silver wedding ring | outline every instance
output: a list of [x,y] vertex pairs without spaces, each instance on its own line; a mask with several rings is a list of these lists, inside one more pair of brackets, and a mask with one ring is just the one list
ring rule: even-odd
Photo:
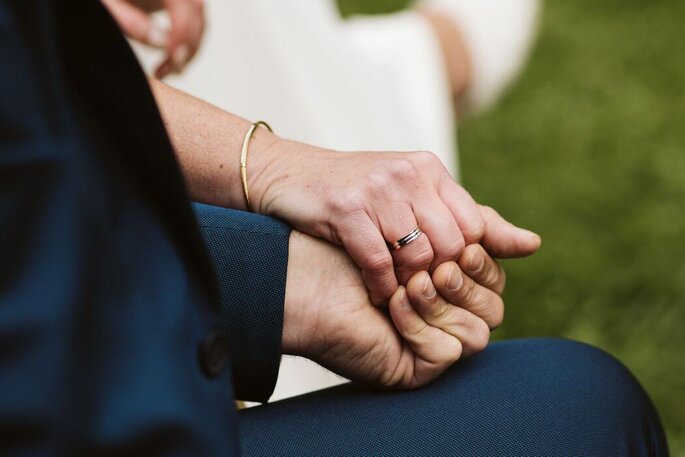
[[398,250],[414,241],[419,238],[422,233],[421,229],[417,226],[412,232],[394,242],[388,244],[393,250]]

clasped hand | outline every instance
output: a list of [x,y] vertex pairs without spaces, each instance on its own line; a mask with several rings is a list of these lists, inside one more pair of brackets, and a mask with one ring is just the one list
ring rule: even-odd
[[[439,161],[428,153],[336,153],[300,147],[292,152],[288,163],[274,159],[255,180],[261,211],[283,218],[309,233],[341,245],[345,250],[298,232],[291,235],[283,340],[284,352],[308,357],[350,379],[379,387],[414,388],[430,382],[458,359],[484,349],[489,341],[490,331],[500,325],[505,313],[501,296],[505,283],[505,272],[493,257],[520,257],[534,253],[540,245],[539,236],[511,225],[490,208],[477,205],[463,188],[455,183]],[[425,231],[420,239],[398,251],[390,252],[386,243],[417,225]],[[387,300],[387,308],[372,305]],[[263,185],[270,174],[269,185]]]
[[488,343],[490,331],[502,323],[504,312],[504,305],[500,296],[505,286],[505,274],[500,265],[488,255],[481,245],[473,244],[466,247],[456,262],[450,261],[441,264],[430,274],[424,271],[411,276],[406,287],[400,286],[392,296],[386,309],[371,305],[359,270],[344,252],[330,244],[294,231],[291,237],[283,334],[283,352],[307,357],[340,374],[358,382],[381,387],[414,388],[428,383],[460,358],[484,349]]
[[[263,151],[261,172],[251,175],[257,211],[284,219],[302,231],[341,246],[344,250],[301,233],[292,234],[283,336],[283,351],[310,358],[350,379],[382,387],[415,388],[432,380],[459,358],[482,350],[488,343],[490,332],[502,322],[505,307],[500,296],[505,284],[505,273],[493,257],[520,257],[532,254],[540,245],[540,237],[507,222],[492,209],[476,204],[469,194],[453,180],[440,161],[431,153],[335,152],[293,143],[284,146],[279,139],[277,156]],[[419,226],[424,233],[415,241],[399,250],[389,251],[388,244]]]
[[[283,344],[284,352],[305,355],[350,378],[372,384],[410,388],[425,384],[462,356],[479,351],[487,344],[490,330],[501,323],[504,308],[500,295],[504,286],[504,272],[491,257],[514,257],[532,254],[541,244],[538,236],[509,224],[490,208],[480,206],[453,179],[437,157],[427,152],[337,152],[271,137],[271,146],[253,154],[249,173],[253,205],[257,212],[281,218],[309,236],[293,231],[286,299]],[[198,49],[204,27],[202,0],[104,0],[127,34],[141,41],[167,49],[168,57],[157,70],[158,76],[181,69]],[[164,7],[171,17],[171,30],[163,37],[153,25],[148,13]],[[387,245],[404,237],[419,227],[422,235],[399,250],[390,251]],[[311,237],[317,237],[341,246],[343,250]]]
[[[251,176],[251,185],[258,212],[283,219],[301,231],[342,246],[360,269],[373,304],[383,304],[418,271],[433,271],[439,264],[459,258],[466,245],[480,243],[490,255],[501,258],[514,257],[532,254],[540,244],[539,236],[509,224],[490,208],[477,205],[471,197],[451,176],[436,156],[428,152],[335,152],[282,140],[263,153],[264,168]],[[423,233],[417,240],[399,250],[389,250],[387,245],[411,232],[419,226]],[[278,154],[270,153],[277,148]]]

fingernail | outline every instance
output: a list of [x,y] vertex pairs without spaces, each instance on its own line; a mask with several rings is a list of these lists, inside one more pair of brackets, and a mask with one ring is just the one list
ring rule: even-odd
[[453,290],[458,290],[462,286],[463,280],[461,273],[457,269],[457,268],[453,266],[450,271],[448,275],[447,285],[448,289]]
[[166,60],[155,72],[155,74],[157,78],[162,79],[173,71],[173,67],[171,63],[167,61]]
[[526,229],[522,229],[523,232],[527,235],[532,238],[540,239],[542,237],[536,233]]
[[408,310],[412,309],[411,305],[407,296],[406,289],[402,288],[401,292],[400,303],[401,307],[407,310]]
[[175,49],[174,53],[173,51],[172,61],[176,71],[182,70],[186,63],[190,55],[190,47],[186,44],[182,44]]
[[167,31],[158,26],[154,25],[150,29],[147,38],[149,44],[155,47],[164,48],[168,46],[169,37]]
[[422,290],[422,294],[425,298],[430,299],[434,297],[437,292],[436,291],[432,283],[431,277],[427,275],[427,277]]
[[472,258],[472,259],[469,265],[469,268],[472,273],[477,273],[481,271],[484,265],[484,259],[482,255],[478,254]]

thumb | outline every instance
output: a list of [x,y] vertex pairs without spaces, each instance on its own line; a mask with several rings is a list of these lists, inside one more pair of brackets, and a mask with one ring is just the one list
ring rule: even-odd
[[517,227],[504,219],[492,208],[486,206],[478,205],[485,222],[485,232],[481,242],[488,253],[494,257],[501,258],[507,258],[524,257],[532,254],[538,250],[541,244],[541,240],[540,236],[530,231]]

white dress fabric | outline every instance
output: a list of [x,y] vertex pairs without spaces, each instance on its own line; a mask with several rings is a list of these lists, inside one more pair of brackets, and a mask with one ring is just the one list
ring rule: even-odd
[[[169,84],[252,121],[266,120],[281,137],[340,150],[430,150],[439,157],[454,177],[458,177],[455,123],[451,91],[439,44],[428,22],[419,14],[410,11],[380,16],[341,19],[333,0],[206,0],[208,26],[203,45],[195,59],[182,75],[168,78]],[[341,383],[343,379],[305,359],[285,356],[272,401]],[[494,62],[523,59],[508,51],[505,41],[491,46],[482,38],[488,33],[477,27],[467,27],[464,31],[467,40],[473,38],[474,50],[487,54],[474,63],[476,75],[488,81],[484,90],[477,84],[476,102],[490,103],[493,94],[514,75],[487,75]],[[478,5],[485,0],[453,0],[446,13],[459,15],[459,4],[467,3],[467,19],[490,28],[486,18],[496,14],[505,25],[518,20],[487,10],[494,4],[536,4],[536,0],[487,0],[488,6],[478,14]],[[161,54],[135,46],[144,67],[149,70],[161,60]],[[442,8],[451,0],[427,0],[427,6]],[[238,167],[239,151],[225,151],[233,156]],[[517,65],[498,65],[513,72]]]
[[[168,78],[170,84],[250,120],[265,119],[280,136],[322,146],[343,150],[429,150],[437,154],[451,171],[456,172],[454,117],[449,86],[439,46],[428,23],[418,15],[410,12],[374,17],[342,20],[333,0],[206,0],[208,29],[202,46],[194,61],[181,76]],[[144,58],[145,63],[153,63],[154,59]]]

